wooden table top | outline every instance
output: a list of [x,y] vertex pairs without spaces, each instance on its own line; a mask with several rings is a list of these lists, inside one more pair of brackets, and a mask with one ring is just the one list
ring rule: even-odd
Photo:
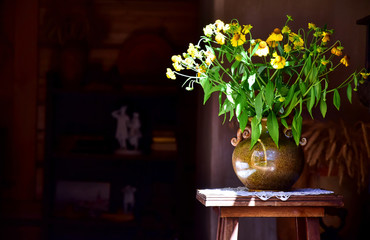
[[206,191],[202,191],[201,189],[198,189],[196,195],[196,199],[200,202],[207,207],[228,207],[232,206],[245,207],[260,207],[264,206],[275,207],[291,207],[295,206],[306,207],[344,207],[343,196],[334,194],[305,195],[291,195],[288,199],[284,201],[275,197],[272,197],[267,200],[263,200],[256,196],[247,196],[237,195],[231,196],[216,192],[211,194]]

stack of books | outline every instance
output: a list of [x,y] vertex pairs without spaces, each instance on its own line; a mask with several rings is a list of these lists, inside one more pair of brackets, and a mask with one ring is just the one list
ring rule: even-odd
[[151,150],[154,151],[177,151],[177,143],[174,131],[164,130],[158,131],[160,130],[155,130],[157,131],[153,131],[152,138]]

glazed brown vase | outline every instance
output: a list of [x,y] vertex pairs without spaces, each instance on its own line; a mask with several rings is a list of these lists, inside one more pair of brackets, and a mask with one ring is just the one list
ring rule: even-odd
[[[279,148],[275,145],[268,132],[266,124],[266,119],[262,119],[262,132],[260,138],[251,150],[250,148],[251,138],[251,129],[248,125],[243,132],[239,130],[236,138],[230,140],[235,147],[232,157],[232,162],[235,173],[242,183],[250,190],[275,190],[285,191],[291,189],[292,185],[297,181],[303,171],[304,163],[304,158],[301,146],[297,146],[293,138],[290,130],[286,129],[282,129],[279,134]],[[305,144],[306,140],[302,139],[301,145]]]

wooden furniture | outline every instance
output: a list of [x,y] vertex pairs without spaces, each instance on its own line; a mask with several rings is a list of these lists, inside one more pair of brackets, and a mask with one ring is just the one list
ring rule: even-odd
[[233,196],[227,196],[223,194],[212,194],[198,190],[196,197],[205,207],[213,207],[218,210],[219,215],[218,219],[217,240],[226,239],[237,239],[238,233],[238,223],[240,217],[293,217],[296,219],[297,235],[297,239],[317,240],[320,239],[319,226],[319,218],[324,216],[326,208],[335,207],[343,207],[343,197],[335,194],[309,195],[290,196],[285,202],[273,196],[267,200],[262,200],[256,196],[241,196],[236,194]]

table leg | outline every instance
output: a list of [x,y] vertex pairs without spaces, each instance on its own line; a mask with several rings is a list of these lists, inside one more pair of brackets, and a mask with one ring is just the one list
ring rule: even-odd
[[320,240],[319,225],[319,221],[318,217],[297,217],[296,219],[297,233],[297,239],[302,240]]
[[217,239],[218,240],[237,240],[238,236],[238,232],[239,218],[235,217],[219,217],[218,220]]

